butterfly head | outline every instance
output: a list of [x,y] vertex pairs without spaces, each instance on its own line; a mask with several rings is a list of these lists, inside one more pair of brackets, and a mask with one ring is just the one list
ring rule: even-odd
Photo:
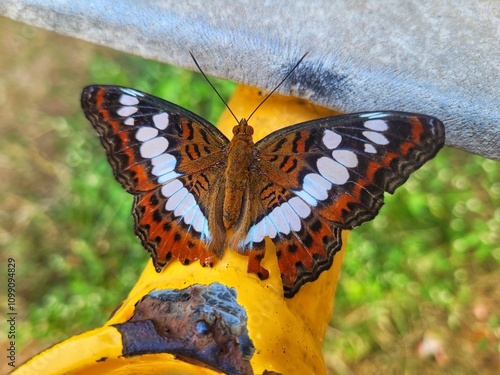
[[238,125],[234,126],[232,131],[234,136],[237,136],[241,138],[243,137],[247,137],[251,139],[253,134],[254,134],[254,130],[248,123],[246,119],[241,119],[238,124]]

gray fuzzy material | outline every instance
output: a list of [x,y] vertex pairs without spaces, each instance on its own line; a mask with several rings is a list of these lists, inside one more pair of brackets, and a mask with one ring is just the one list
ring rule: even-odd
[[369,0],[341,1],[337,0],[277,1],[234,0],[190,1],[129,1],[79,0],[69,1],[3,0],[0,4],[0,14],[16,20],[119,50],[190,69],[195,69],[188,52],[192,51],[206,73],[268,90],[272,89],[303,54],[309,52],[308,56],[279,91],[305,98],[314,103],[347,112],[393,110],[423,113],[440,118],[446,125],[446,144],[500,161],[500,2],[496,0],[471,1]]

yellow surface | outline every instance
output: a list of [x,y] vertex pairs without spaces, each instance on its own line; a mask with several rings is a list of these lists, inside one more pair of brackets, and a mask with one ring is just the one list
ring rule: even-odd
[[121,358],[122,346],[121,335],[115,327],[104,326],[100,328],[75,336],[50,348],[36,356],[12,373],[17,375],[64,374],[80,375],[107,374],[119,375],[124,374],[158,374],[213,375],[217,372],[177,360],[173,355],[165,354],[145,355],[129,358]]
[[[136,303],[145,295],[154,289],[182,289],[194,284],[209,284],[215,281],[236,289],[238,294],[237,300],[246,309],[248,317],[248,331],[256,350],[251,362],[255,374],[261,374],[266,370],[286,374],[322,374],[326,373],[321,351],[322,340],[333,309],[333,300],[344,250],[338,253],[331,269],[322,273],[317,281],[305,284],[291,300],[284,298],[274,245],[268,240],[265,258],[261,264],[270,271],[270,278],[261,282],[255,275],[246,273],[248,258],[226,249],[222,259],[212,268],[202,268],[198,262],[185,266],[173,261],[158,275],[150,261],[127,298],[106,325],[121,323],[131,318]],[[210,374],[214,372],[183,363],[169,355],[145,355],[129,359],[119,358],[121,351],[121,340],[115,328],[106,326],[69,339],[42,353],[17,370],[15,374],[29,374],[42,373],[37,370],[45,362],[44,374],[58,374],[62,373],[79,374],[109,373],[118,374],[143,373],[184,373]],[[255,129],[255,141],[280,128],[316,118],[332,115],[332,111],[312,105],[304,100],[274,94],[256,113],[249,122]],[[247,117],[264,98],[257,89],[239,85],[229,104],[236,116]],[[219,123],[219,128],[229,137],[236,121],[226,110]],[[108,357],[107,361],[95,362],[101,357]],[[347,235],[342,238],[345,244]],[[64,356],[64,360],[55,359]]]

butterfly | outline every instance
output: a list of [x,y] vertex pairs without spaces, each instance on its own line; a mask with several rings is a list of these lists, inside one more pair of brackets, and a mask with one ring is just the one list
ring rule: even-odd
[[[126,87],[94,85],[83,89],[81,104],[84,112],[99,135],[117,180],[134,197],[133,212],[136,233],[143,245],[150,253],[157,272],[175,259],[186,265],[198,259],[203,266],[211,266],[222,257],[225,246],[249,257],[248,270],[264,281],[270,274],[260,263],[265,254],[265,238],[269,237],[275,245],[285,297],[292,298],[303,284],[317,279],[321,273],[331,267],[335,254],[341,249],[341,230],[349,230],[375,217],[383,204],[384,192],[392,193],[417,169],[434,156],[444,144],[445,132],[442,122],[432,116],[388,111],[349,114],[313,120],[281,129],[254,143],[252,137],[253,129],[244,118],[233,128],[233,136],[230,141],[213,125],[199,116],[177,105],[137,90]],[[228,229],[234,229],[229,237]]]

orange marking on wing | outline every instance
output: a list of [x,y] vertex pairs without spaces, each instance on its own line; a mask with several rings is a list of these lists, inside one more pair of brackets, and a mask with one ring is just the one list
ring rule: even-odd
[[108,122],[112,127],[114,133],[119,133],[120,129],[120,125],[119,121],[115,120],[111,120],[107,119]]
[[128,170],[133,172],[135,181],[135,189],[137,190],[148,191],[154,189],[158,185],[152,181],[149,177],[147,172],[141,164],[135,164],[128,168]]
[[305,144],[309,137],[309,132],[303,131],[301,132],[300,133],[300,137],[297,141],[297,152],[305,152],[306,150]]
[[369,180],[365,179],[359,179],[354,186],[352,192],[352,194],[353,196],[361,198],[361,195],[364,189],[364,187],[368,186],[371,182]]
[[[177,259],[184,264],[188,264],[198,259],[203,266],[212,266],[218,257],[209,250],[208,246],[197,237],[187,231],[177,222],[170,217],[166,216],[162,217],[157,206],[152,206],[145,203],[140,203],[138,207],[144,207],[144,212],[136,226],[140,226],[147,229],[146,239],[147,243],[146,246],[151,253],[155,266],[162,268],[166,265],[173,259]],[[146,192],[140,202],[149,202],[154,192]],[[160,220],[158,222],[158,216],[160,216]],[[144,244],[144,239],[140,236]]]
[[410,119],[412,130],[412,140],[415,142],[420,142],[421,137],[424,132],[424,128],[422,122],[416,117],[414,116],[410,118]]
[[186,147],[185,151],[188,155],[189,159],[193,160],[197,160],[199,157],[199,156],[196,151],[196,145],[194,144],[188,144]]
[[291,238],[277,244],[276,245],[277,254],[279,254],[278,263],[282,277],[283,285],[288,289],[293,289],[298,280],[305,274],[312,274],[315,280],[319,274],[315,268],[316,263],[324,259],[328,256],[326,252],[324,240],[325,236],[332,239],[332,231],[327,222],[321,219],[322,225],[315,233],[311,231],[305,233],[309,235],[312,242],[307,249],[302,242],[295,238]]
[[294,157],[290,157],[285,164],[280,168],[284,171],[288,173],[293,172],[293,168],[294,169],[296,170],[297,161]]
[[403,142],[401,146],[401,154],[405,156],[408,155],[408,154],[415,145],[413,143],[409,142]]
[[368,180],[374,180],[375,176],[375,173],[380,169],[381,165],[378,163],[374,161],[370,161],[367,168],[366,172],[366,176]]
[[[102,89],[99,90],[98,89],[95,95],[95,107],[99,109],[103,107],[104,101],[104,90]],[[106,121],[109,119],[108,112],[106,111],[100,111],[101,114],[104,120]]]
[[333,204],[323,207],[319,212],[320,215],[331,221],[343,223],[344,221],[342,217],[343,211],[350,211],[348,204],[351,203],[358,203],[359,201],[350,195],[345,193],[339,197],[335,200]]
[[[119,152],[127,156],[127,164],[129,167],[124,170],[124,177],[128,179],[132,178],[134,180],[129,182],[131,183],[135,190],[149,190],[154,189],[157,185],[152,181],[147,172],[141,164],[139,164],[134,153],[134,149],[130,147],[130,140],[126,133],[118,133],[117,135],[120,139],[122,143],[121,146],[121,150],[114,150],[114,152]],[[115,121],[108,122],[111,124],[115,123]]]
[[383,157],[381,161],[383,166],[389,166],[393,160],[399,157],[400,155],[393,153],[389,152],[388,151],[384,157]]
[[[126,152],[128,155],[128,151],[132,151],[130,147],[134,147],[133,146],[131,142],[131,138],[127,132],[117,132],[116,136],[120,138],[121,144],[121,149],[119,150],[115,150],[115,152],[120,151]],[[114,126],[118,126],[118,125],[116,121],[109,121],[110,124]]]
[[370,185],[371,181],[368,179],[359,179],[356,183],[352,185],[352,189],[349,194],[345,193],[341,195],[335,200],[333,204],[326,206],[320,210],[320,215],[331,221],[342,223],[345,223],[343,216],[343,212],[348,212],[353,209],[348,207],[350,203],[361,204],[362,200],[362,195],[364,188]]
[[112,129],[114,133],[118,133],[119,132],[120,124],[118,121],[114,120],[111,119],[110,112],[107,110],[103,110],[105,100],[104,95],[104,90],[98,90],[95,95],[95,106],[98,110],[100,115],[101,116],[103,121],[106,122],[111,125]]
[[188,124],[188,120],[186,118],[182,117],[180,117],[180,122],[182,130],[182,134],[181,137],[185,139],[187,139],[191,137],[192,136],[192,132],[191,131],[187,125]]

